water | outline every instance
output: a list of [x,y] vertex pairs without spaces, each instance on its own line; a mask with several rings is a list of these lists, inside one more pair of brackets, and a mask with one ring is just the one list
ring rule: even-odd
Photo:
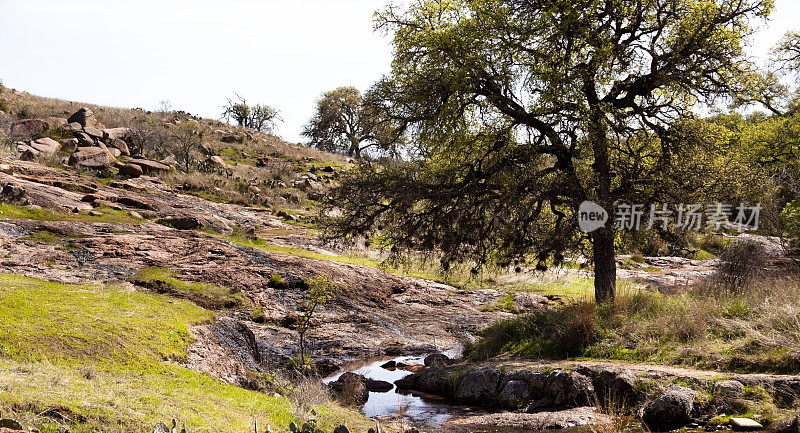
[[[429,427],[438,427],[450,418],[457,407],[447,404],[443,401],[432,396],[425,398],[418,393],[402,393],[394,386],[389,392],[369,392],[369,397],[363,408],[364,414],[370,418],[402,418],[415,425]],[[417,356],[403,356],[405,357],[374,359],[367,361],[361,366],[356,365],[350,366],[345,370],[376,380],[382,380],[393,384],[396,381],[413,373],[399,369],[385,369],[380,366],[391,360],[408,364],[422,364],[424,358]],[[323,380],[326,384],[338,379],[344,372],[340,372]]]

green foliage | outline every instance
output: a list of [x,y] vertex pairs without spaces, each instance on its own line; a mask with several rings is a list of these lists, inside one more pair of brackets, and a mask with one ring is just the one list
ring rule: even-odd
[[199,282],[187,282],[176,278],[176,271],[160,268],[147,268],[139,271],[131,281],[136,284],[153,290],[157,292],[187,299],[205,308],[215,310],[227,308],[239,308],[247,305],[247,300],[238,289],[229,289],[211,284]]
[[240,126],[256,130],[262,132],[272,132],[276,121],[280,120],[279,110],[267,105],[256,104],[251,106],[247,104],[246,100],[237,94],[235,100],[229,98],[223,112],[222,117],[227,121],[233,120]]
[[263,323],[267,320],[266,319],[264,315],[264,310],[262,305],[258,305],[258,306],[255,310],[251,312],[251,318],[254,322],[259,323]]
[[497,301],[494,304],[482,306],[479,310],[489,312],[496,311],[501,311],[511,313],[517,313],[518,311],[515,305],[513,295],[509,294],[502,297]]
[[[415,0],[404,9],[391,7],[377,15],[378,26],[393,33],[394,57],[391,74],[376,84],[371,92],[411,134],[411,161],[365,166],[350,172],[328,202],[343,213],[327,223],[330,235],[341,237],[368,236],[380,231],[399,250],[441,251],[445,267],[456,262],[503,265],[532,258],[542,267],[563,262],[566,251],[586,249],[587,239],[577,226],[576,208],[584,200],[594,200],[614,215],[613,202],[690,198],[710,182],[712,169],[722,165],[717,149],[709,149],[707,137],[726,132],[722,128],[692,121],[694,104],[712,102],[717,96],[735,93],[742,80],[732,78],[753,75],[741,45],[751,23],[767,16],[773,6],[770,0],[723,2],[680,0],[668,9],[657,3],[591,0],[576,8],[573,1],[458,0],[454,1]],[[609,229],[596,231],[591,238],[598,300],[610,300],[614,293],[614,232]],[[710,159],[696,157],[699,152],[715,157]]]
[[318,308],[327,304],[336,299],[337,294],[341,288],[340,285],[332,281],[326,275],[318,274],[306,280],[307,288],[302,307],[303,311],[302,316],[298,319],[296,329],[299,336],[299,345],[300,349],[299,358],[299,363],[302,372],[306,373],[312,365],[306,354],[305,339],[306,334],[312,327],[319,326],[319,322],[315,321],[314,314]]
[[303,133],[310,141],[310,145],[325,151],[343,153],[356,158],[361,158],[362,154],[369,149],[393,155],[397,154],[397,147],[402,145],[404,141],[403,133],[387,114],[380,104],[369,95],[362,97],[361,92],[354,87],[341,87],[327,92],[318,100],[314,116],[304,128]]
[[280,274],[275,273],[271,275],[270,279],[268,281],[268,287],[275,288],[275,289],[284,290],[289,288],[288,283],[284,280]]

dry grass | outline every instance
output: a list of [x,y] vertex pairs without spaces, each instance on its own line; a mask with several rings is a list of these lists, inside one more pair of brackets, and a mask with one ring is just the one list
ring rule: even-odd
[[509,353],[524,357],[612,359],[639,362],[653,362],[729,371],[752,372],[796,373],[800,367],[800,280],[793,277],[775,277],[746,286],[732,294],[723,286],[709,283],[681,294],[667,295],[642,287],[621,290],[614,306],[597,306],[589,299],[495,324],[483,332],[481,340],[470,349],[471,356],[479,358]]

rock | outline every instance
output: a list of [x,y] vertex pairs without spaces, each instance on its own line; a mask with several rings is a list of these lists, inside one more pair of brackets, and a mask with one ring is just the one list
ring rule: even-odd
[[119,174],[131,178],[137,178],[142,176],[143,172],[142,167],[138,165],[128,163],[119,168]]
[[524,311],[546,307],[548,304],[548,300],[546,297],[536,294],[525,292],[518,292],[513,294],[513,303],[517,310]]
[[324,166],[322,169],[323,172],[330,173],[334,173],[335,171],[334,167],[327,165],[329,166]]
[[330,383],[329,386],[333,392],[337,399],[347,404],[360,405],[366,402],[369,397],[369,390],[367,389],[365,376],[350,372],[345,372],[335,381]]
[[449,357],[443,354],[438,353],[429,355],[424,358],[424,365],[428,367],[438,368],[439,367],[444,367],[450,365],[452,362]]
[[31,140],[41,136],[43,134],[51,128],[48,122],[42,119],[25,119],[12,123],[10,129],[10,134],[14,139]]
[[170,427],[165,424],[166,423],[160,422],[153,428],[153,433],[170,433]]
[[731,418],[730,421],[731,428],[735,431],[755,431],[763,429],[763,426],[759,423],[751,419],[747,418]]
[[531,398],[530,390],[526,382],[519,380],[509,380],[502,389],[497,400],[505,407],[511,409],[519,408],[525,405]]
[[588,377],[576,372],[556,371],[548,376],[545,387],[545,395],[551,399],[551,404],[555,406],[581,406],[589,401],[590,396],[594,395],[594,388],[592,382]]
[[159,219],[157,222],[160,224],[169,226],[179,230],[192,230],[197,229],[202,227],[202,223],[195,217],[185,216],[181,216],[179,217],[170,217]]
[[17,146],[17,150],[20,154],[19,159],[23,161],[35,161],[40,154],[40,152],[27,145],[23,146]]
[[77,138],[73,138],[68,140],[62,145],[62,148],[65,148],[73,151],[77,149],[77,147],[79,147],[80,142]]
[[65,129],[69,126],[68,125],[67,119],[63,118],[55,117],[48,117],[44,119],[43,120],[48,123],[51,128],[60,128]]
[[119,127],[117,128],[110,128],[102,130],[103,136],[102,134],[102,139],[107,142],[109,142],[115,139],[122,139],[130,133],[130,129],[125,127]]
[[76,132],[74,137],[78,139],[79,145],[82,145],[90,147],[94,145],[95,144],[95,140],[90,136],[84,132],[80,131],[82,132]]
[[4,428],[12,430],[23,430],[23,428],[21,424],[15,420],[6,418],[7,419],[0,419],[0,428]]
[[51,155],[57,152],[61,149],[61,144],[53,139],[46,137],[35,140],[29,145],[43,154],[47,155]]
[[84,128],[84,132],[89,135],[89,136],[98,140],[102,140],[104,137],[104,132],[101,130],[97,128],[89,126],[85,127]]
[[112,148],[117,149],[121,154],[126,156],[130,156],[130,152],[128,146],[126,142],[118,138],[103,139],[108,142],[108,146]]
[[105,169],[110,167],[114,163],[115,159],[111,153],[106,149],[102,147],[82,147],[70,156],[69,161],[70,165],[91,169]]
[[389,382],[380,380],[367,379],[366,386],[369,391],[382,393],[387,392],[394,388],[393,384]]
[[178,165],[177,161],[174,156],[170,155],[158,162],[162,164],[171,167],[169,168],[174,168]]
[[81,132],[83,128],[83,127],[80,123],[76,122],[72,122],[67,124],[66,129],[73,132]]
[[167,173],[172,169],[170,166],[158,162],[139,158],[130,160],[129,163],[134,164],[140,166],[145,174],[151,175],[155,175]]
[[395,369],[397,366],[397,362],[393,360],[391,360],[381,365],[381,368],[388,369]]
[[745,387],[741,382],[734,380],[722,380],[714,383],[714,392],[715,396],[723,399],[740,398],[744,397],[745,391]]
[[119,149],[113,148],[107,148],[110,153],[116,158],[120,157],[122,154]]
[[6,164],[0,164],[0,172],[7,174],[11,174],[12,173],[12,169],[10,165]]
[[344,425],[340,425],[335,428],[333,433],[350,433],[350,430]]
[[225,161],[219,156],[215,155],[208,158],[207,163],[211,166],[219,168],[225,168],[227,165]]
[[694,402],[695,396],[694,392],[690,389],[676,385],[673,385],[663,394],[645,406],[642,418],[644,422],[651,430],[658,431],[668,431],[680,428],[688,424],[691,419],[691,413],[694,408]]
[[458,402],[467,403],[481,403],[485,404],[488,401],[493,401],[497,400],[499,383],[503,373],[496,367],[492,366],[475,369],[468,371],[458,386],[455,397]]
[[[91,109],[83,107],[69,117],[67,120],[68,123],[72,123],[74,122],[80,124],[83,128],[90,127],[96,127],[97,121]],[[99,137],[102,138],[102,132]]]

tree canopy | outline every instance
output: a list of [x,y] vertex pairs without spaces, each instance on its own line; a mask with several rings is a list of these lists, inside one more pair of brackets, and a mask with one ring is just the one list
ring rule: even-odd
[[[770,0],[415,0],[405,11],[391,7],[378,15],[379,26],[394,34],[394,60],[391,74],[376,84],[372,92],[413,141],[412,161],[380,167],[365,165],[351,173],[331,200],[342,210],[342,217],[332,220],[329,228],[334,236],[354,236],[380,230],[396,247],[440,251],[445,262],[472,260],[479,266],[492,261],[502,264],[533,258],[540,269],[564,259],[564,253],[588,245],[595,269],[595,289],[597,302],[613,301],[616,281],[614,207],[623,202],[646,203],[661,199],[696,196],[707,172],[720,160],[699,161],[692,157],[701,147],[711,155],[725,153],[707,138],[721,130],[692,119],[697,104],[712,104],[750,92],[760,77],[741,49],[754,21],[766,17],[773,6]],[[612,219],[605,226],[587,235],[579,231],[576,210],[587,199],[599,204]]]
[[365,98],[356,87],[340,87],[323,94],[317,102],[314,116],[304,128],[303,133],[310,141],[310,145],[325,151],[340,153],[360,159],[363,153],[373,150],[392,155],[396,152],[397,146],[403,142],[403,136],[394,123],[385,113],[381,105],[375,104],[368,94]]

